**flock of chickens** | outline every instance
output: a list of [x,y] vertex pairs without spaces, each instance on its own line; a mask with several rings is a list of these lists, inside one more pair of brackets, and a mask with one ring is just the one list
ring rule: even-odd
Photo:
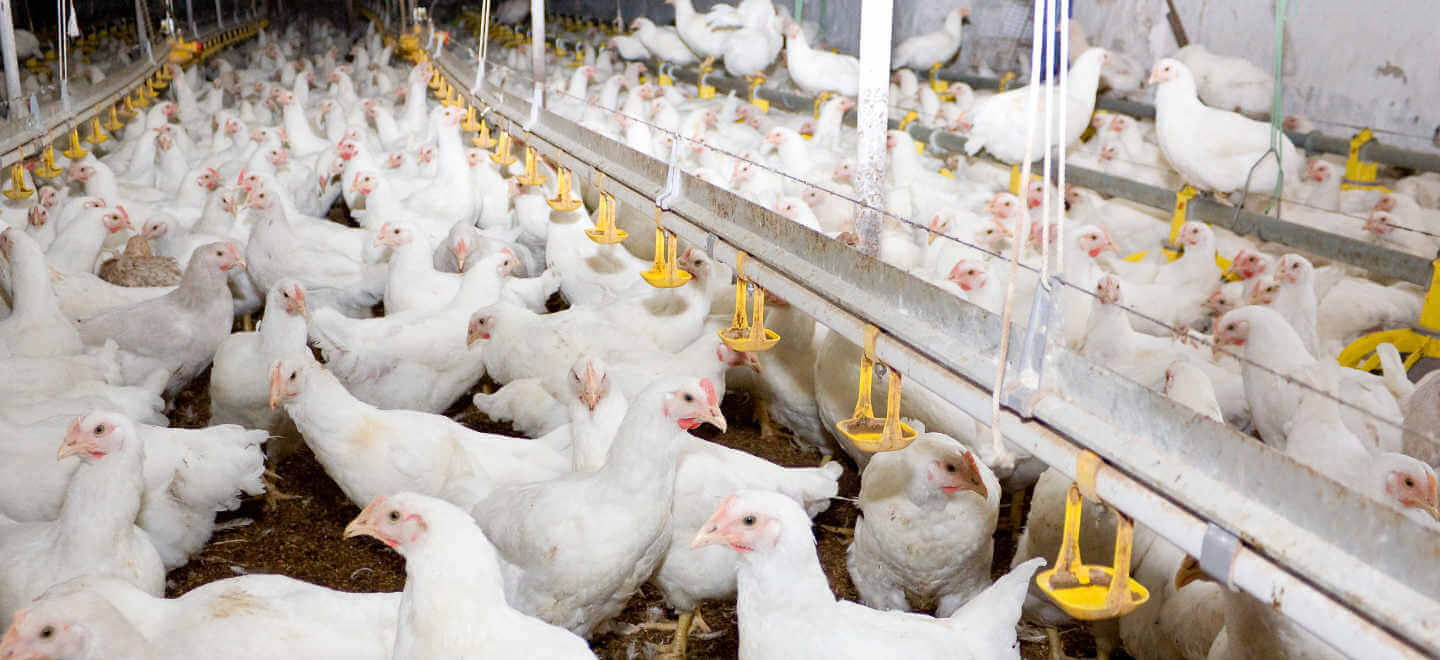
[[[652,262],[587,235],[600,217],[596,189],[534,162],[542,183],[492,149],[465,146],[466,110],[429,101],[432,64],[404,65],[374,24],[357,39],[324,22],[297,23],[187,70],[172,65],[169,95],[28,198],[5,202],[0,227],[0,369],[0,542],[0,658],[387,657],[594,657],[587,639],[628,629],[614,619],[647,581],[679,615],[669,653],[683,655],[702,600],[736,598],[741,657],[1018,657],[1016,621],[1064,622],[1031,584],[1034,572],[1058,551],[1067,480],[1034,459],[985,442],[985,428],[921,386],[906,387],[902,407],[921,435],[904,450],[869,455],[829,429],[850,413],[861,350],[773,296],[766,324],[784,339],[769,352],[737,353],[716,335],[729,319],[731,272],[698,249],[680,250],[689,285],[657,290],[639,276]],[[969,155],[937,160],[901,130],[889,133],[886,209],[896,217],[882,229],[881,259],[994,312],[1012,285],[1019,310],[1037,288],[1032,270],[1011,283],[1002,259],[1017,242],[1035,267],[1046,239],[1062,240],[1066,345],[1218,421],[1225,422],[1430,527],[1440,518],[1432,443],[1404,429],[1435,419],[1440,378],[1410,384],[1393,346],[1382,346],[1384,377],[1333,366],[1336,349],[1371,328],[1409,325],[1423,295],[1192,221],[1180,230],[1181,258],[1158,258],[1170,224],[1147,210],[1082,189],[1005,191],[1010,168],[1024,150],[1024,89],[994,94],[951,84],[944,98],[900,68],[890,98],[898,113],[967,135]],[[551,60],[551,110],[663,160],[679,135],[684,169],[839,241],[854,239],[854,132],[841,125],[859,76],[855,58],[808,47],[814,37],[760,0],[698,12],[677,0],[674,27],[637,18],[630,36],[575,22],[551,23],[580,57]],[[1200,48],[1154,64],[1157,122],[1093,112],[1096,90],[1139,78],[1124,57],[1091,47],[1073,59],[1064,140],[1074,163],[1226,195],[1237,191],[1270,138],[1268,127],[1229,110],[1251,110],[1253,75]],[[351,594],[273,574],[233,577],[164,600],[165,572],[183,565],[210,540],[216,516],[250,496],[282,497],[266,470],[304,446],[360,511],[344,535],[375,537],[407,560],[404,592]],[[1257,600],[1206,581],[1183,581],[1184,552],[1141,527],[1132,572],[1153,594],[1146,606],[1095,633],[1101,652],[1123,645],[1134,657],[1328,657],[1333,651]],[[1334,162],[1302,159],[1287,142],[1279,165],[1256,169],[1250,194],[1286,180],[1286,196],[1336,213],[1374,207],[1361,232],[1381,241],[1440,220],[1435,177],[1411,177],[1383,196],[1340,190]],[[684,63],[717,57],[728,71],[833,94],[804,117],[643,80],[644,65],[616,58]],[[861,469],[860,510],[846,564],[863,604],[836,599],[818,559],[810,523],[839,493],[836,445]],[[720,399],[735,390],[753,397],[765,441],[791,441],[820,455],[819,467],[788,468],[689,434],[704,423],[726,430]],[[1009,574],[990,580],[1001,494],[1035,487],[1028,522]],[[957,53],[965,11],[955,10],[939,30],[897,44],[894,64],[922,70]],[[176,395],[209,370],[210,427],[193,431],[166,427]],[[502,387],[473,394],[473,406],[531,439],[477,432],[441,414],[485,378]],[[524,94],[521,52],[498,57],[489,84]],[[1087,556],[1109,556],[1101,505],[1087,505]],[[1017,236],[1020,221],[1064,200],[1066,222]],[[1187,328],[1205,328],[1240,357],[1196,349]],[[570,211],[549,202],[566,196],[589,202]],[[348,224],[326,216],[343,199]],[[1145,249],[1139,262],[1111,257]]]

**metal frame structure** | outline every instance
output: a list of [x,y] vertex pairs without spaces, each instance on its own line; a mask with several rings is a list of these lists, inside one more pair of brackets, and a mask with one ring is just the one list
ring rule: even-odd
[[[58,98],[42,108],[40,123],[35,128],[31,123],[12,119],[8,124],[9,128],[18,129],[0,138],[0,167],[7,167],[22,158],[21,150],[48,138],[58,139],[57,130],[77,127],[120,101],[168,62],[172,46],[167,42],[160,45],[155,63],[140,59],[122,72],[110,76],[86,98],[79,100],[71,106],[79,109],[71,114],[65,114]],[[207,53],[253,35],[262,25],[263,19],[222,30],[214,26],[197,36],[197,40],[208,45]]]
[[[1424,287],[1431,282],[1432,260],[1424,257],[1391,249],[1306,225],[1226,206],[1206,197],[1198,196],[1189,201],[1186,208],[1190,218],[1228,229],[1238,234],[1256,236],[1263,240],[1281,243],[1312,254],[1364,268],[1375,276],[1405,281]],[[1119,197],[1161,210],[1170,211],[1175,206],[1176,191],[1150,185],[1090,169],[1066,164],[1066,177],[1071,183],[1092,189],[1109,197]],[[960,135],[922,127],[912,122],[905,130],[915,139],[949,153],[963,154],[966,138]],[[765,97],[774,106],[796,113],[810,113],[814,105],[814,98],[782,91],[765,90]],[[740,95],[748,93],[747,83],[712,72],[705,80],[721,94],[733,91]],[[675,72],[686,80],[696,80],[700,74],[698,69],[688,68]],[[844,120],[850,126],[856,126],[856,114],[846,113]],[[1377,143],[1371,141],[1361,148],[1367,159],[1374,155],[1364,151]],[[900,122],[890,119],[888,127],[899,130]],[[1325,141],[1340,141],[1348,151],[1348,141],[1324,137]],[[658,64],[651,60],[651,68],[658,70]],[[1134,103],[1140,108],[1153,108]]]
[[[1223,581],[1269,603],[1319,637],[1352,656],[1398,658],[1440,654],[1440,576],[1423,568],[1434,565],[1440,534],[1415,525],[1398,512],[1349,491],[1261,443],[1184,408],[1065,349],[1052,347],[1044,357],[1044,380],[1027,417],[1008,407],[998,420],[1005,437],[1073,479],[1079,453],[1090,450],[1106,461],[1096,482],[1100,496],[1195,556],[1213,555],[1212,539],[1233,538],[1236,550],[1217,568]],[[671,201],[661,223],[687,241],[708,247],[715,259],[732,264],[738,250],[748,254],[746,276],[857,344],[866,323],[882,327],[877,356],[977,419],[987,420],[1000,330],[998,317],[859,252],[814,234],[773,212],[683,173],[682,194]],[[445,52],[433,60],[462,96],[508,122],[512,131],[528,123],[528,144],[585,180],[603,171],[609,191],[634,210],[651,207],[669,172],[666,164],[532,105],[518,96],[468,87],[472,66]],[[810,104],[780,103],[808,113]]]

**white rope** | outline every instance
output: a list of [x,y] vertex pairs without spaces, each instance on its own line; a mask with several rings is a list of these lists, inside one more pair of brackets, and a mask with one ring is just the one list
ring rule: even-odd
[[[1049,291],[1051,287],[1051,261],[1049,231],[1052,202],[1050,192],[1052,165],[1052,146],[1054,142],[1054,118],[1056,114],[1056,90],[1052,73],[1054,64],[1052,54],[1054,44],[1050,43],[1053,33],[1049,19],[1053,16],[1054,0],[1046,0],[1044,4],[1046,20],[1043,30],[1043,48],[1042,93],[1045,100],[1044,109],[1044,124],[1042,148],[1042,182],[1041,209],[1039,221],[1041,241],[1041,271],[1039,285]],[[1020,189],[1021,205],[1029,208],[1029,186],[1025,185]],[[1032,84],[1038,79],[1032,76]],[[1028,175],[1029,168],[1027,163],[1026,170]]]
[[[1059,246],[1057,257],[1057,269],[1063,276],[1065,265],[1065,214],[1066,160],[1069,141],[1073,138],[1065,133],[1065,128],[1068,124],[1068,76],[1070,45],[1069,40],[1069,27],[1070,0],[1060,0],[1059,61],[1062,67],[1059,74],[1059,95],[1063,103],[1058,120],[1060,128],[1060,144],[1057,156],[1058,160],[1056,194],[1058,198],[1055,208],[1057,231],[1056,240]],[[1051,194],[1047,188],[1047,195]]]
[[483,88],[484,83],[490,28],[490,0],[483,0],[482,6],[480,35],[477,53],[477,64],[476,75],[473,87],[478,90]]
[[[1009,350],[1016,281],[1018,277],[1020,252],[1029,233],[1030,219],[1027,203],[1020,203],[1010,262],[1010,270],[1002,313],[1001,342],[991,400],[991,420],[992,446],[995,456],[994,466],[1008,468],[1013,466],[1015,456],[1006,447],[999,428],[1000,402]],[[1027,123],[1026,134],[1026,145],[1021,165],[1020,191],[1028,191],[1033,153],[1039,88],[1033,82],[1039,80],[1040,55],[1042,30],[1045,23],[1046,9],[1053,0],[1036,0],[1032,34],[1032,55],[1030,77],[1032,84],[1028,86],[1026,112]]]

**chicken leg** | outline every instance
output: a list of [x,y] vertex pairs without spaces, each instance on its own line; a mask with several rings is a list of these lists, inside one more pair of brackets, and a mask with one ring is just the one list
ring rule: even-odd
[[663,658],[686,658],[688,639],[691,630],[697,628],[706,633],[710,633],[711,629],[703,619],[699,607],[693,610],[680,613],[676,622],[658,622],[641,624],[641,628],[651,630],[675,630],[675,636],[664,652],[659,655]]
[[301,496],[285,493],[278,488],[276,484],[281,478],[273,469],[267,468],[263,474],[262,478],[265,484],[264,498],[267,510],[276,510],[280,501],[287,500],[300,499]]

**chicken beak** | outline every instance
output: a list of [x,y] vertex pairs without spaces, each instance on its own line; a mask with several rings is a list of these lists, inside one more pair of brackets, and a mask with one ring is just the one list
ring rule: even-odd
[[269,395],[269,406],[271,410],[275,409],[278,403],[284,398],[283,393],[283,380],[281,374],[281,363],[277,362],[271,369]]
[[708,422],[723,433],[726,432],[728,427],[725,419],[718,404],[710,406],[699,414],[693,418],[698,422]]
[[290,310],[292,314],[296,314],[304,318],[308,318],[308,312],[304,290],[297,283],[294,288],[294,296],[293,296]]
[[583,377],[583,386],[580,395],[580,399],[592,413],[597,406],[601,397],[601,385],[602,377],[592,365],[587,362],[585,373]]
[[1418,504],[1414,507],[1429,514],[1433,518],[1438,521],[1440,521],[1440,507],[1434,502],[1425,502],[1427,503]]
[[743,360],[743,364],[750,367],[758,374],[763,372],[762,363],[759,361],[757,352],[742,352]]
[[62,443],[57,452],[56,458],[57,462],[71,456],[84,455],[90,448],[88,437],[80,428],[81,417],[77,417],[72,423]]
[[457,272],[464,274],[465,261],[470,251],[467,241],[461,240],[455,243],[451,249],[457,264]]
[[720,529],[720,524],[726,520],[728,508],[735,496],[731,494],[701,527],[691,541],[690,548],[695,549],[711,545],[726,544],[730,542],[729,536]]
[[379,495],[369,504],[353,519],[348,523],[343,532],[343,538],[349,538],[357,536],[376,536],[376,530],[371,520],[373,512],[384,499],[384,495]]
[[1206,580],[1211,579],[1201,569],[1198,560],[1191,556],[1187,555],[1180,566],[1177,570],[1174,577],[1174,585],[1177,590],[1192,582],[1199,580]]
[[954,475],[955,478],[951,485],[941,487],[948,494],[963,490],[976,493],[983,499],[988,499],[988,490],[984,483],[973,455],[967,453],[964,461],[959,467]]

